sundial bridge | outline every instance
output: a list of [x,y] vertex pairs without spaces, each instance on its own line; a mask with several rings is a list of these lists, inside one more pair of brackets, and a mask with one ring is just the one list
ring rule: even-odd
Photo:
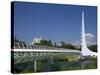
[[49,61],[58,60],[63,60],[74,61],[78,60],[83,56],[97,56],[97,53],[93,52],[87,48],[86,44],[85,35],[84,19],[84,12],[82,12],[82,27],[81,42],[81,51],[77,50],[68,49],[53,47],[44,46],[36,45],[28,45],[20,43],[15,43],[13,48],[11,52],[12,62],[14,62],[14,64],[17,64],[26,62],[33,61],[34,63],[34,69],[36,72],[36,61],[38,60],[42,60],[47,61],[45,60]]

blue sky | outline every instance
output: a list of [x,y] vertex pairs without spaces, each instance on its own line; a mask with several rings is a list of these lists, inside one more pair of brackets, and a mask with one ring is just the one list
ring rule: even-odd
[[94,41],[96,41],[97,31],[96,26],[97,28],[97,8],[94,6],[81,6],[71,5],[51,4],[36,3],[20,2],[14,2],[14,35],[20,40],[24,41],[28,43],[31,43],[32,39],[36,37],[41,37],[45,39],[49,39],[53,41],[53,42],[57,42],[64,41],[67,43],[73,43],[80,39],[81,31],[81,16],[83,10],[85,14],[85,24],[86,32],[92,33],[94,36]]

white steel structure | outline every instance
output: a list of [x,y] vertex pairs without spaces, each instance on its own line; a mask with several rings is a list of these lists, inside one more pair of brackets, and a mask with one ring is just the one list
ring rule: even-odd
[[81,41],[81,52],[83,56],[97,56],[97,53],[90,50],[88,48],[86,44],[85,35],[85,30],[84,17],[84,12],[82,12],[82,28]]

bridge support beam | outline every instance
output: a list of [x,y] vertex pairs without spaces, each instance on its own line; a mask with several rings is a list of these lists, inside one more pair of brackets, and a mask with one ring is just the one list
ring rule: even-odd
[[37,61],[35,59],[34,64],[34,72],[37,72]]

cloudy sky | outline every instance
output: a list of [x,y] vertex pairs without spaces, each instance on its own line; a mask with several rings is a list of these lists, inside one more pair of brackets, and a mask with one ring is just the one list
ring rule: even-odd
[[14,35],[20,40],[24,41],[28,43],[31,43],[33,39],[33,38],[40,37],[44,38],[45,39],[49,39],[55,42],[59,43],[61,41],[65,41],[66,43],[70,43],[75,45],[79,43],[80,42],[81,30],[82,10],[83,12],[84,10],[85,18],[85,24],[86,34],[87,44],[91,44],[96,43],[97,34],[97,7],[93,6],[82,6],[70,5],[52,4],[39,3],[21,2],[14,2]]
[[[85,33],[85,36],[87,45],[93,45],[97,43],[94,39],[95,37],[96,36],[91,33]],[[79,46],[81,41],[82,40],[77,40],[77,41],[72,44],[78,46]]]

